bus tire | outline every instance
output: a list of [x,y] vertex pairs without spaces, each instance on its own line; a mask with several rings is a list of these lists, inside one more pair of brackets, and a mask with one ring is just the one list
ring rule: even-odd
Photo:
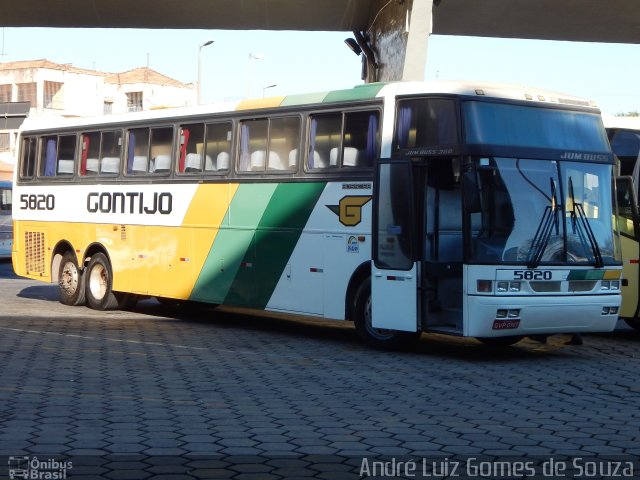
[[623,318],[623,319],[627,325],[634,329],[638,331],[640,331],[640,318],[636,317],[632,317],[634,318]]
[[60,302],[66,305],[76,306],[85,304],[85,293],[84,276],[78,265],[75,255],[71,252],[66,252],[63,256],[59,266],[58,277],[59,294]]
[[372,326],[371,305],[371,278],[367,277],[357,289],[353,305],[353,318],[356,331],[359,337],[368,345],[375,348],[385,350],[393,350],[403,348],[409,345],[417,340],[422,332],[408,332],[393,330],[375,328]]
[[109,261],[103,253],[97,253],[92,256],[86,269],[86,276],[85,280],[86,290],[86,297],[89,307],[96,310],[112,310],[118,308],[118,300],[112,289],[112,273]]
[[518,342],[524,337],[520,336],[503,336],[501,337],[478,337],[477,339],[482,343],[487,346],[496,347],[507,347],[513,345]]

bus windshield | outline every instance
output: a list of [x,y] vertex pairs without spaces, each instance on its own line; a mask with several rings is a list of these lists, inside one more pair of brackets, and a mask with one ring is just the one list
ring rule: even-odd
[[619,263],[618,234],[611,229],[612,207],[612,192],[611,185],[612,165],[510,158],[476,157],[471,160],[473,174],[479,195],[475,208],[468,209],[472,238],[471,261],[477,263],[496,263],[525,264],[532,268],[542,265],[567,264],[602,266]]
[[559,109],[474,101],[466,101],[464,105],[466,143],[471,144],[497,145],[515,147],[530,147],[566,150],[610,153],[608,141],[600,116],[594,113],[578,112]]

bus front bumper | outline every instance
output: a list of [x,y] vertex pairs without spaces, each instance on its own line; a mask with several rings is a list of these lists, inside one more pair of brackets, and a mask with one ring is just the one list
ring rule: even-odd
[[598,295],[546,296],[525,297],[467,296],[464,335],[474,337],[523,336],[568,333],[609,332],[615,328],[621,303],[621,294]]

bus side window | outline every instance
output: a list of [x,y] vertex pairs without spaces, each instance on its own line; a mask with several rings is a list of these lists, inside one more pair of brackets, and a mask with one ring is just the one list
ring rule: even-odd
[[149,173],[166,174],[171,172],[172,156],[173,134],[173,127],[164,127],[162,128],[151,128],[151,144],[150,151],[151,161],[149,165]]
[[297,169],[297,163],[300,132],[300,122],[299,117],[281,117],[271,119],[269,133],[269,151],[268,170],[272,171],[293,170]]
[[345,115],[344,135],[341,166],[346,167],[366,167],[371,168],[378,153],[378,119],[379,115],[377,111],[360,111],[356,112],[347,112]]
[[324,169],[331,166],[335,167],[338,163],[338,157],[337,152],[341,145],[342,129],[342,113],[331,113],[329,114],[317,114],[312,117],[310,123],[310,130],[309,149],[307,153],[307,165],[309,169]]
[[74,162],[76,142],[76,135],[66,135],[64,136],[48,136],[41,139],[42,145],[41,149],[40,170],[40,176],[49,177],[74,175]]
[[231,149],[231,143],[233,127],[231,122],[221,122],[223,123],[206,124],[206,136],[205,163],[204,168],[205,172],[219,172],[223,173],[228,171],[230,167]]
[[245,172],[252,171],[264,171],[266,167],[268,140],[267,142],[268,122],[267,118],[258,120],[249,120],[241,122],[240,135],[240,158],[239,171]]
[[99,170],[100,135],[100,132],[91,132],[89,133],[85,133],[81,135],[80,169],[80,176],[93,176],[98,174]]
[[129,130],[128,138],[127,161],[127,173],[135,175],[147,173],[149,170],[149,128],[138,128]]
[[101,137],[99,171],[101,175],[109,175],[118,174],[120,170],[120,162],[123,142],[122,141],[122,131],[106,131],[101,133]]
[[203,171],[203,158],[204,136],[205,128],[202,122],[197,124],[182,125],[180,129],[179,144],[178,173],[198,173]]
[[22,150],[20,170],[20,176],[24,179],[33,177],[35,172],[37,139],[34,137],[27,137],[22,139]]

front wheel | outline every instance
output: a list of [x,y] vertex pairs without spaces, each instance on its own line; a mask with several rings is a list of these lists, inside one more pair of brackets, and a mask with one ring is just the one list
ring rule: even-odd
[[625,323],[629,326],[638,331],[640,331],[640,318],[636,317],[632,317],[634,318],[624,318]]
[[60,302],[66,305],[74,306],[83,305],[85,302],[85,295],[84,276],[78,265],[75,255],[71,252],[67,252],[63,255],[58,272],[58,282]]
[[88,305],[93,309],[98,310],[112,310],[118,307],[118,300],[112,289],[112,273],[109,261],[105,255],[101,253],[97,253],[92,256],[86,270],[86,297]]
[[358,336],[366,343],[375,348],[390,350],[405,347],[417,340],[421,332],[406,332],[394,330],[377,328],[373,327],[372,322],[371,278],[367,278],[360,286],[356,292],[353,310],[353,319]]

